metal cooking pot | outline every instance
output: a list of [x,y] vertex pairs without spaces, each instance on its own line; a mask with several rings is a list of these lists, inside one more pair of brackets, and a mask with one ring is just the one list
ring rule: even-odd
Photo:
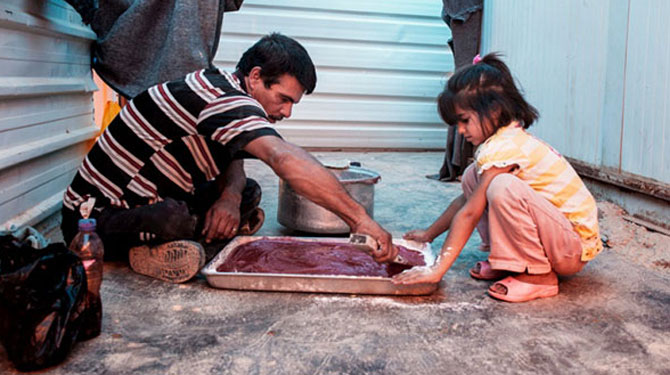
[[[277,218],[279,223],[288,228],[312,233],[337,234],[347,233],[351,230],[346,223],[332,212],[310,201],[306,198],[296,193],[287,183],[280,179],[279,186],[279,194]],[[355,200],[363,206],[370,217],[373,217],[374,193],[374,185],[381,179],[380,175],[376,172],[360,167],[360,163],[352,162],[346,167],[338,167],[326,166],[338,179],[351,196]]]

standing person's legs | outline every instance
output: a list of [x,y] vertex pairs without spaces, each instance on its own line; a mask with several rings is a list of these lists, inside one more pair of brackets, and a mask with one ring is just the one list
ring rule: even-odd
[[[463,21],[457,20],[452,20],[449,22],[452,35],[452,40],[450,45],[454,59],[455,69],[472,64],[472,61],[479,51],[482,11],[477,11],[470,14],[467,20]],[[449,126],[448,131],[444,162],[439,172],[438,179],[445,181],[452,181],[457,179],[464,171],[466,167],[470,164],[474,149],[473,145],[458,133],[455,126]]]
[[479,48],[481,36],[481,27],[482,11],[480,10],[470,14],[467,20],[463,21],[457,20],[452,20],[450,27],[452,33],[453,45],[452,51],[454,55],[455,69],[472,64],[473,59],[479,52]]
[[519,302],[542,297],[549,297],[558,294],[558,280],[556,275],[569,275],[580,271],[586,263],[581,261],[581,240],[568,220],[552,203],[538,194],[527,184],[512,174],[501,174],[493,179],[487,191],[489,230],[491,242],[491,253],[488,260],[493,269],[521,273],[516,276],[507,278],[492,285],[488,293],[495,297],[514,302]]

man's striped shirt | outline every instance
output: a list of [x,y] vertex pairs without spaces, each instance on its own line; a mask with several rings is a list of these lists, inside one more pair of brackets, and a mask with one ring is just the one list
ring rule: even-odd
[[66,190],[63,201],[65,207],[73,211],[91,196],[96,198],[95,208],[103,208],[108,206],[127,208],[154,203],[167,197],[190,202],[196,187],[214,178],[225,171],[231,161],[245,155],[242,149],[252,140],[265,135],[279,136],[267,119],[267,115],[261,105],[247,94],[236,76],[216,69],[206,69],[191,73],[182,79],[156,85],[143,92],[128,103],[102,134],[82,163],[70,186]]
[[475,154],[476,166],[479,174],[491,167],[502,167],[517,165],[516,176],[527,183],[535,191],[543,197],[549,200],[572,224],[574,229],[579,235],[582,241],[582,261],[592,260],[603,248],[599,235],[597,211],[595,200],[573,168],[557,151],[542,141],[526,132],[518,123],[514,122],[509,125],[498,129],[496,133],[479,146]]

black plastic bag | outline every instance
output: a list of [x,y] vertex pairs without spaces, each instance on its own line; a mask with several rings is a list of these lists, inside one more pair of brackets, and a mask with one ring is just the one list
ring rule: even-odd
[[29,371],[44,368],[61,362],[68,354],[77,340],[81,328],[87,289],[85,270],[78,256],[67,249],[63,243],[53,244],[39,250],[20,242],[13,236],[0,236],[0,339],[10,359],[18,370]]

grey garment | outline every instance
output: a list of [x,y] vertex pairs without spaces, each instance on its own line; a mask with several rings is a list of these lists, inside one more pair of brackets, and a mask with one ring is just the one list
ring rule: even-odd
[[210,67],[218,46],[220,32],[224,11],[237,11],[244,0],[68,0],[97,34],[97,39],[92,48],[92,66],[101,78],[113,89],[127,98],[131,98],[155,84],[176,79],[196,70]]
[[464,170],[471,164],[474,151],[474,146],[458,133],[456,126],[449,126],[448,128],[447,141],[445,149],[445,158],[442,166],[439,172],[438,179],[442,181],[453,181],[463,174]]
[[[452,50],[456,69],[472,64],[473,59],[479,51],[482,12],[479,10],[471,14],[466,21],[455,21],[451,22],[452,40],[448,43]],[[458,133],[456,126],[449,126],[445,151],[445,156],[443,164],[438,175],[438,179],[444,181],[452,181],[462,174],[467,166],[471,163],[474,151],[474,146]]]
[[467,21],[471,14],[477,11],[481,11],[483,8],[483,0],[443,0],[442,19],[451,27],[451,20]]
[[452,38],[450,45],[454,56],[455,70],[459,69],[465,66],[471,65],[474,57],[479,53],[479,49],[481,34],[481,29],[482,11],[476,11],[465,21],[454,21],[451,26]]

